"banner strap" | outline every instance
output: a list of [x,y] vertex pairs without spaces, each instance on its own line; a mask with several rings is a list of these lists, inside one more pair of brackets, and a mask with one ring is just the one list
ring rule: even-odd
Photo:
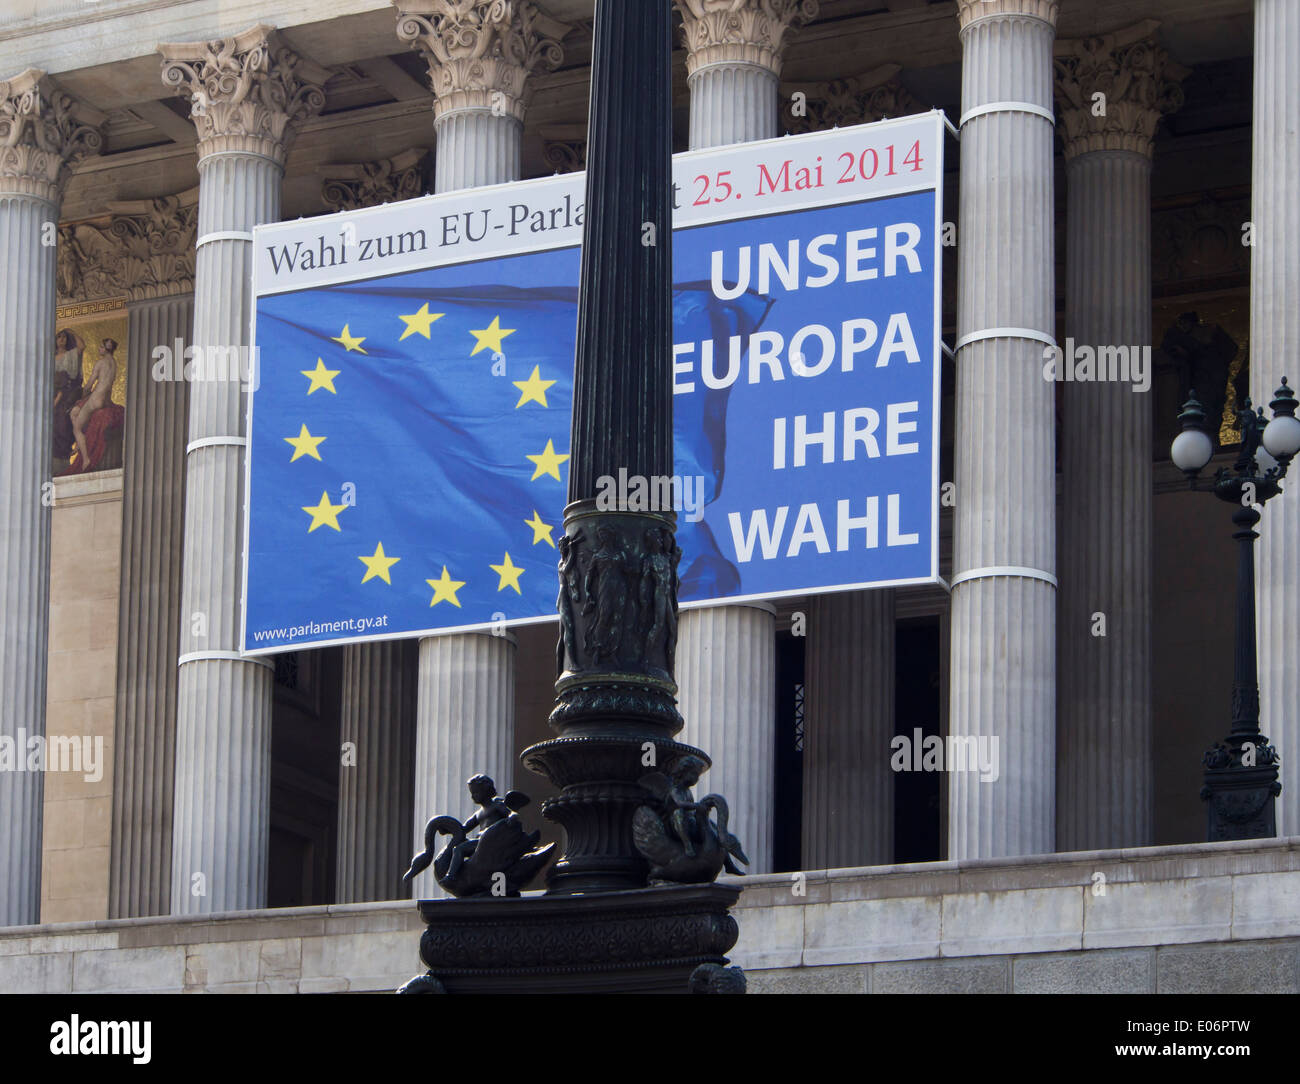
[[274,671],[274,664],[258,657],[247,657],[236,651],[226,651],[215,650],[209,651],[192,652],[181,655],[178,660],[178,667],[190,663],[204,661],[228,661],[241,662],[265,667]]
[[990,578],[1019,578],[1041,580],[1057,588],[1058,584],[1056,576],[1048,572],[1031,568],[1015,566],[989,566],[991,567],[978,568],[955,574],[951,578],[950,585],[954,588],[960,583],[971,580]]
[[247,447],[249,438],[232,436],[202,438],[189,442],[186,449],[187,455],[196,450],[204,447],[223,446],[230,446]]
[[1037,104],[1021,101],[1004,101],[990,103],[972,108],[961,115],[959,125],[963,130],[967,122],[983,115],[1002,112],[1013,112],[1026,113],[1044,118],[1055,127],[1056,121],[1055,115],[1051,110]]
[[1006,338],[1015,339],[1023,339],[1040,342],[1055,349],[1057,343],[1054,337],[1043,332],[1032,329],[1017,327],[998,327],[970,333],[958,338],[953,349],[955,354],[966,346],[981,341]]
[[252,242],[254,238],[252,233],[247,231],[214,231],[198,238],[195,244],[196,250],[210,243],[229,240]]

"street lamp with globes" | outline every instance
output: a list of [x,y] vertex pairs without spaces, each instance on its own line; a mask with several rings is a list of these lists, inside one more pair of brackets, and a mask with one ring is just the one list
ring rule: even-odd
[[[1262,407],[1253,413],[1248,397],[1238,415],[1242,436],[1240,453],[1232,468],[1220,468],[1213,483],[1216,496],[1234,505],[1234,539],[1239,541],[1231,731],[1227,738],[1204,754],[1204,783],[1200,796],[1207,804],[1207,839],[1211,841],[1273,837],[1276,833],[1275,798],[1280,793],[1278,753],[1260,731],[1255,615],[1254,543],[1262,505],[1279,494],[1290,461],[1300,450],[1300,419],[1296,419],[1297,398],[1284,377],[1270,404],[1274,418],[1266,421]],[[1215,443],[1207,431],[1204,410],[1192,391],[1179,417],[1183,429],[1172,443],[1171,454],[1174,464],[1188,476],[1191,489],[1197,489],[1197,478],[1213,457]]]

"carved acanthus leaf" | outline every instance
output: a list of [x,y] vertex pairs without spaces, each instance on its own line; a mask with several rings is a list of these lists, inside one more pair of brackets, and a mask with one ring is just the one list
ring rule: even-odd
[[529,74],[536,70],[556,70],[564,59],[560,42],[573,27],[546,14],[531,0],[392,0],[398,9],[397,36],[422,54],[428,63],[437,117],[459,110],[488,110],[523,121],[527,103]]
[[108,218],[60,226],[57,256],[58,303],[62,304],[125,296],[130,300],[165,297],[194,291],[198,196],[198,188],[158,199],[110,203]]
[[817,0],[676,0],[682,16],[688,75],[694,75],[700,68],[716,64],[751,64],[765,68],[776,75],[780,74],[785,40],[792,27],[804,24],[816,18],[820,8]]
[[292,140],[302,122],[320,112],[326,102],[323,87],[332,74],[288,48],[273,27],[258,25],[232,37],[204,42],[161,44],[157,50],[164,57],[162,81],[191,100],[191,115],[199,135],[198,152],[200,157],[223,151],[240,151],[263,155],[283,164]]
[[786,129],[793,134],[797,134],[877,121],[924,111],[925,107],[896,78],[901,66],[892,64],[859,75],[816,83],[782,84],[782,99],[790,104],[783,110]]
[[349,211],[417,197],[425,192],[425,173],[423,163],[428,151],[413,148],[392,158],[363,163],[331,165],[323,168],[322,197],[325,204],[331,211]]
[[107,119],[105,115],[79,102],[58,88],[48,76],[36,69],[28,69],[12,79],[0,82],[0,192],[35,196],[58,203],[72,165],[86,155],[100,153],[103,145],[102,128]]
[[1152,36],[1159,23],[1150,19],[1123,30],[1102,36],[1057,42],[1055,48],[1056,89],[1061,105],[1066,160],[1093,151],[1126,150],[1152,157],[1155,131],[1161,116],[1181,108],[1185,97],[1179,84],[1189,71],[1173,61]]

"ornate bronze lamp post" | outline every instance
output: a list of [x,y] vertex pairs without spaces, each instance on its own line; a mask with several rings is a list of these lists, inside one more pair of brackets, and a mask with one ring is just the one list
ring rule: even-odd
[[[499,798],[485,776],[470,781],[479,812],[463,824],[454,817],[434,818],[409,876],[432,864],[439,884],[460,899],[422,901],[421,954],[430,971],[402,988],[408,992],[743,991],[744,976],[725,959],[739,932],[728,911],[740,889],[712,883],[723,868],[738,872],[744,850],[727,829],[727,804],[716,794],[696,800],[690,790],[710,764],[704,752],[674,740],[683,723],[675,705],[674,661],[678,586],[674,512],[598,508],[599,479],[625,472],[650,480],[671,478],[673,467],[671,364],[671,0],[598,0],[593,53],[585,227],[582,257],[569,487],[561,552],[556,702],[549,722],[558,735],[523,752],[524,764],[562,789],[542,810],[564,829],[563,852],[549,871],[545,896],[524,898],[518,892],[549,857],[514,814],[528,799],[514,792]],[[452,837],[434,858],[440,834]]]
[[[1234,537],[1239,543],[1231,731],[1225,740],[1205,753],[1202,799],[1207,802],[1207,840],[1213,841],[1276,836],[1275,799],[1282,789],[1278,780],[1279,755],[1261,732],[1255,622],[1254,544],[1258,535],[1254,528],[1261,518],[1259,508],[1282,491],[1280,483],[1292,458],[1300,451],[1300,421],[1295,416],[1296,398],[1284,377],[1271,405],[1274,417],[1267,422],[1262,407],[1254,414],[1248,397],[1238,415],[1242,433],[1241,451],[1231,470],[1222,468],[1213,482],[1216,496],[1234,505]],[[1199,473],[1211,460],[1215,444],[1205,430],[1205,414],[1193,391],[1179,418],[1184,428],[1171,445],[1173,463],[1186,473],[1194,490]]]

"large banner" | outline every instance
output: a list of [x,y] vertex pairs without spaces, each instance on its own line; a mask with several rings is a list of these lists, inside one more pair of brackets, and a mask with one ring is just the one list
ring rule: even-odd
[[[250,394],[243,650],[252,653],[551,620],[555,616],[557,547],[566,497],[585,175],[572,173],[255,229],[254,391]],[[869,125],[682,155],[674,158],[674,359],[675,476],[671,485],[622,475],[605,480],[600,495],[611,507],[646,508],[670,498],[678,512],[682,605],[937,581],[942,115],[937,112]],[[641,242],[658,243],[649,223]]]

